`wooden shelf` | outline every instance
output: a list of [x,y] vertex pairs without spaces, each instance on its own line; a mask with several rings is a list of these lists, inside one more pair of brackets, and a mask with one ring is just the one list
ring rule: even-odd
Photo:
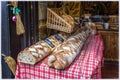
[[104,31],[114,32],[118,32],[120,30],[116,29],[96,29],[99,31],[106,32]]

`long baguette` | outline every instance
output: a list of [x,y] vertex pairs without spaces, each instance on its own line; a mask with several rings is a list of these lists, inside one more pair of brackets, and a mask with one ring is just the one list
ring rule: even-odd
[[64,42],[62,43],[64,44],[60,44],[53,52],[48,58],[48,66],[53,67],[57,69],[64,69],[71,64],[78,54],[79,54],[82,47],[85,41],[89,35],[90,30],[89,32],[89,30],[84,30],[82,31],[76,35],[72,36],[69,38]]
[[20,62],[33,65],[39,61],[40,61],[47,56],[51,54],[51,53],[57,46],[63,42],[64,42],[65,39],[66,41],[67,36],[64,34],[55,34],[57,35],[53,35],[44,40],[40,41],[35,44],[31,46],[26,48],[18,54],[17,61]]

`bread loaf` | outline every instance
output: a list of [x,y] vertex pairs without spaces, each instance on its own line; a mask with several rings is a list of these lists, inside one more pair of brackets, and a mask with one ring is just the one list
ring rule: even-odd
[[62,18],[71,25],[74,25],[74,19],[69,15],[62,15]]
[[82,47],[89,34],[90,31],[88,30],[84,30],[86,31],[81,31],[81,32],[74,36],[72,36],[69,38],[64,42],[57,47],[48,58],[48,65],[51,67],[53,67],[57,69],[64,69],[71,64],[78,54],[79,54]]
[[33,65],[39,61],[40,61],[44,58],[50,54],[51,54],[51,53],[57,46],[63,42],[64,42],[65,39],[66,41],[67,36],[64,34],[57,34],[52,36],[51,36],[48,38],[44,40],[40,41],[33,45],[27,48],[26,48],[18,54],[17,61],[20,62],[28,64],[32,64]]
[[91,34],[94,35],[97,33],[97,28],[95,24],[96,23],[87,22],[86,25],[86,27],[90,29]]

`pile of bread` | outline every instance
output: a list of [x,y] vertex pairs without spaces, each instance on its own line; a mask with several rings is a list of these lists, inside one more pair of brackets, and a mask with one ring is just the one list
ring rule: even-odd
[[68,36],[65,34],[59,34],[53,35],[48,38],[44,40],[40,41],[37,43],[27,48],[26,48],[18,54],[18,59],[17,57],[18,62],[26,63],[27,64],[31,64],[33,65],[47,57],[48,59],[47,64],[49,65],[47,66],[53,67],[57,69],[64,69],[69,66],[80,52],[80,51],[82,47],[85,42],[85,41],[89,35],[90,31],[89,29],[84,29],[82,30],[78,33],[75,35],[70,36],[68,39]]

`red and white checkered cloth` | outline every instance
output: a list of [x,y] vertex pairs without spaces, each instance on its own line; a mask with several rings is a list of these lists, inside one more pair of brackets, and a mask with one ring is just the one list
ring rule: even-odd
[[102,38],[100,34],[93,36],[91,36],[89,37],[86,42],[80,53],[80,55],[76,57],[76,58],[72,64],[64,70],[56,70],[58,69],[51,68],[46,64],[47,58],[42,61],[44,62],[39,62],[39,63],[33,66],[34,65],[31,65],[20,63],[17,64],[16,76],[14,77],[17,79],[27,79],[25,78],[30,79],[30,78],[35,79],[51,79],[55,78],[64,79],[62,78],[67,79],[77,79],[94,78],[101,78],[101,69],[103,57],[103,51],[104,47],[103,46],[103,42]]

